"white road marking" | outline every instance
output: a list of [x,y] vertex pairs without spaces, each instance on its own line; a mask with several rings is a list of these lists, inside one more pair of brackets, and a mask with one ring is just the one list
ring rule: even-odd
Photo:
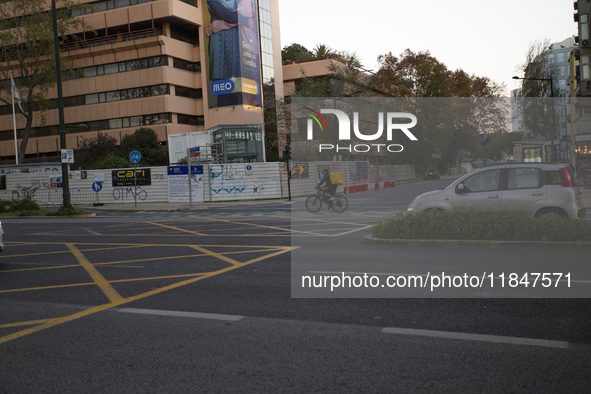
[[242,316],[236,315],[214,314],[209,313],[189,312],[178,311],[160,310],[144,309],[130,308],[123,308],[118,310],[118,312],[127,313],[160,316],[179,317],[199,319],[219,320],[226,321],[239,321],[245,318]]
[[445,339],[452,339],[468,341],[474,341],[515,345],[534,346],[541,347],[563,349],[569,348],[569,343],[562,341],[527,338],[518,337],[502,336],[478,334],[455,332],[415,329],[387,327],[382,330],[383,333],[398,335],[417,336]]

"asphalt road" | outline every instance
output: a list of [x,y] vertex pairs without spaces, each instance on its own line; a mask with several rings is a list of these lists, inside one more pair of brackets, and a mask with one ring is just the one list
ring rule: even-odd
[[[414,195],[438,184],[424,183],[350,197],[349,213],[337,216],[324,212],[312,217],[298,214],[297,201],[293,205],[295,216],[281,203],[229,206],[197,212],[101,212],[94,218],[66,219],[4,219],[6,250],[0,257],[0,391],[10,393],[53,392],[178,392],[182,393],[205,392],[568,392],[588,390],[588,372],[591,367],[591,301],[584,299],[491,298],[486,293],[467,298],[292,298],[292,257],[306,251],[291,248],[303,239],[332,239],[345,250],[365,250],[361,240],[378,217],[404,209]],[[574,251],[560,250],[424,248],[399,249],[394,268],[408,263],[429,265],[438,260],[469,263],[484,253],[507,259],[520,254],[550,260],[557,255],[568,261]],[[310,262],[321,259],[320,248],[311,253]]]

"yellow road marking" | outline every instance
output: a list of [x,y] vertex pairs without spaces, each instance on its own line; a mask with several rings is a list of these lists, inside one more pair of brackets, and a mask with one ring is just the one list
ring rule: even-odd
[[234,266],[240,266],[244,264],[239,262],[238,261],[225,256],[222,254],[211,251],[204,248],[200,246],[194,245],[190,245],[188,246],[203,253],[222,260]]
[[0,324],[0,329],[5,328],[9,328],[25,326],[41,324],[50,320],[52,319],[41,319],[39,320],[35,320],[23,322],[10,323],[4,324]]
[[[87,309],[71,315],[48,320],[41,324],[15,333],[10,334],[0,338],[0,344],[8,342],[55,326],[69,322],[100,312],[132,302],[197,282],[201,280],[225,273],[244,266],[250,264],[291,251],[292,247],[284,247],[277,252],[270,255],[253,259],[239,265],[232,265],[223,269],[203,274],[203,275],[156,289],[127,298],[120,298],[108,304],[101,305]],[[215,256],[214,252],[208,251],[210,255]]]
[[66,245],[82,266],[88,273],[94,281],[107,297],[111,302],[115,302],[123,298],[121,296],[100,273],[86,258],[75,245],[71,243],[67,243]]
[[202,236],[206,236],[206,234],[199,233],[194,231],[182,229],[177,227],[167,225],[155,222],[146,222],[149,224],[175,230],[182,232],[190,233],[190,234]]
[[[77,287],[96,286],[96,282],[86,282],[84,283],[65,284],[57,285],[45,286],[26,288],[20,288],[16,289],[4,290],[0,291],[0,294],[9,293],[14,293],[30,291],[48,290]],[[193,277],[203,275],[206,273],[193,273],[191,274],[171,275],[167,276],[153,277],[135,278],[121,279],[109,281],[110,284],[119,283],[124,283],[142,281],[155,280],[176,279],[180,278]]]

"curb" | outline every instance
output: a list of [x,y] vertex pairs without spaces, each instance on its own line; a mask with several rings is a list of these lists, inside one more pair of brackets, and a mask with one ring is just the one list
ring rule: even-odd
[[445,247],[526,247],[530,248],[535,247],[571,248],[591,249],[591,242],[553,242],[531,241],[500,241],[492,240],[488,241],[484,240],[440,240],[418,239],[385,239],[377,238],[370,235],[364,237],[363,242],[370,245],[387,246],[422,246]]

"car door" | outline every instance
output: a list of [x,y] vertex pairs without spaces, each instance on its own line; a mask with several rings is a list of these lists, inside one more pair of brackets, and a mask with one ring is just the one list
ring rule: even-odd
[[502,169],[491,169],[480,172],[469,177],[456,186],[452,199],[452,206],[455,208],[464,208],[473,209],[479,211],[499,211],[501,206],[501,194],[500,185]]
[[530,212],[534,212],[539,207],[543,206],[547,198],[547,194],[544,179],[544,172],[539,168],[524,166],[519,166],[507,169],[507,183],[506,190],[503,191],[501,202],[501,209],[506,210],[514,210]]

